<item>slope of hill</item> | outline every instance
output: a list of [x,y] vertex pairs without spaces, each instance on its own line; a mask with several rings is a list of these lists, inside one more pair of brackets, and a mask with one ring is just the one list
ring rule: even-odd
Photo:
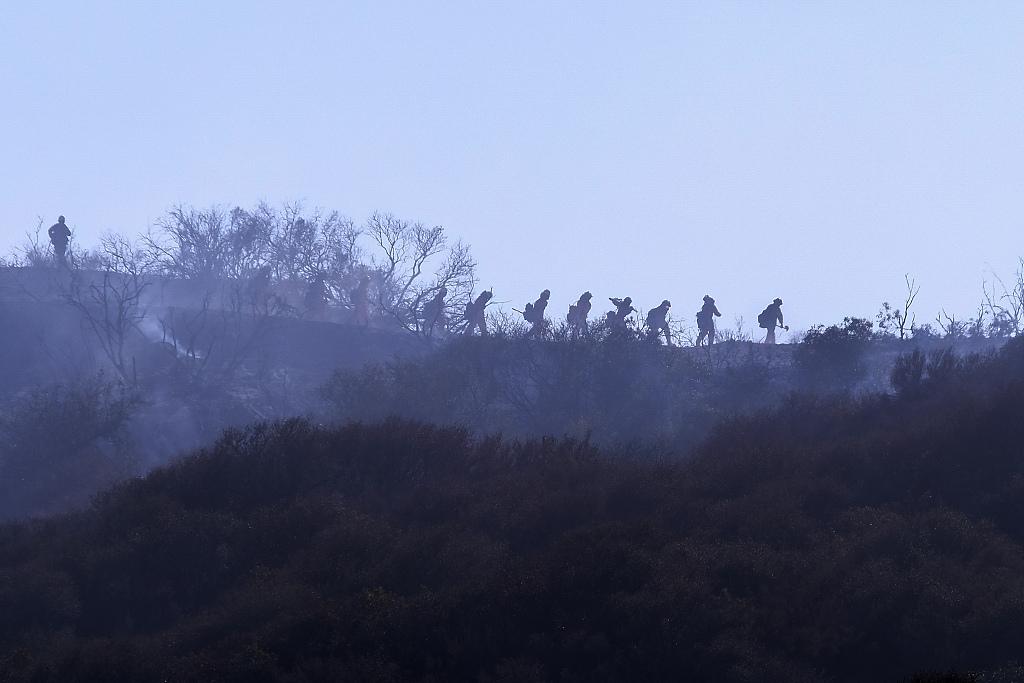
[[11,680],[614,680],[825,681],[895,680],[926,670],[976,671],[984,681],[1014,680],[1024,629],[1024,465],[1019,453],[1024,431],[1024,342],[1012,341],[995,358],[956,361],[891,397],[790,398],[771,412],[726,421],[689,461],[624,458],[576,441],[545,440],[516,444],[408,422],[326,429],[295,421],[228,434],[212,448],[102,496],[89,512],[2,528],[0,532],[0,666]]

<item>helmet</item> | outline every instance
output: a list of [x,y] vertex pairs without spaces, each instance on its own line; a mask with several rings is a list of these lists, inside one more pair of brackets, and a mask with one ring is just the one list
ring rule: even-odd
[[714,302],[714,299],[708,295],[704,295],[703,300],[703,301],[708,302]]
[[670,301],[666,299],[662,301],[661,306],[668,308],[672,307]]
[[61,215],[58,218],[58,223],[64,223],[65,221],[65,216]]
[[774,299],[773,303],[777,305],[781,305],[783,304],[783,300],[781,298],[778,298]]
[[631,297],[627,296],[622,300],[622,304],[629,305],[633,302],[632,301]]
[[545,299],[550,298],[550,290],[546,289],[541,292],[541,298]]
[[592,296],[591,292],[587,291],[583,293],[583,295],[579,298],[588,300],[592,298]]

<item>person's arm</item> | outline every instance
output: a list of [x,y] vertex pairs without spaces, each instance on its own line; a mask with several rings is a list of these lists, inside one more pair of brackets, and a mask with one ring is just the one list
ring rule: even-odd
[[713,312],[716,317],[721,317],[722,314],[721,314],[717,308],[717,306],[714,306],[714,308]]
[[780,327],[784,327],[784,321],[783,314],[780,307],[780,309],[778,309],[778,322]]

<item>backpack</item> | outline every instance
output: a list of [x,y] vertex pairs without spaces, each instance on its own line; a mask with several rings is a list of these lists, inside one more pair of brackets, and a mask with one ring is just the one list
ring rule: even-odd
[[568,311],[567,318],[567,322],[574,322],[578,317],[578,308],[576,304],[571,304]]
[[776,319],[769,307],[768,307],[758,315],[757,322],[758,320],[759,327],[768,329]]
[[535,319],[534,307],[532,303],[527,303],[522,314],[524,318],[527,322],[533,323],[535,322],[534,317]]

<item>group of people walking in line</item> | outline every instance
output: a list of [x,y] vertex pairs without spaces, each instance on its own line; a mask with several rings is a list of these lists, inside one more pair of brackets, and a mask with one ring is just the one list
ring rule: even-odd
[[[429,333],[447,330],[449,322],[446,313],[447,288],[442,286],[422,307],[423,328]],[[539,338],[545,336],[549,322],[545,316],[551,293],[546,288],[534,302],[526,304],[522,312],[515,309],[530,325],[526,338]],[[722,316],[712,296],[704,295],[702,308],[695,314],[699,333],[695,345],[711,347],[716,341],[715,318]],[[575,338],[589,333],[593,294],[587,290],[569,307],[566,319],[571,333]],[[485,311],[493,296],[493,291],[487,290],[468,303],[463,317],[467,323],[462,334],[488,334]],[[648,312],[644,323],[646,338],[658,342],[663,335],[666,342],[671,347],[672,341],[668,318],[671,302],[664,299],[661,304]],[[364,273],[349,294],[352,307],[352,322],[357,325],[368,326],[370,321],[370,307],[369,292],[371,278]],[[604,320],[612,331],[627,331],[629,317],[637,311],[632,305],[632,300],[629,296],[622,298],[610,297],[614,309],[606,313]],[[779,327],[788,330],[784,323],[781,298],[776,298],[758,317],[759,326],[766,330],[765,343],[772,344],[776,343],[775,330]],[[66,256],[71,234],[63,215],[47,230],[58,265],[66,265]],[[327,284],[321,275],[310,283],[306,296],[306,307],[312,312],[322,309],[329,297]]]
[[[535,302],[527,303],[522,311],[516,310],[530,326],[526,334],[526,338],[536,338],[545,336],[549,323],[545,316],[551,293],[545,288]],[[709,347],[715,343],[716,335],[715,318],[722,316],[712,296],[704,295],[702,308],[696,314],[698,333],[696,345]],[[668,314],[672,304],[669,300],[663,300],[660,305],[648,311],[644,323],[645,336],[652,341],[659,341],[663,335],[667,345],[672,345],[671,331],[668,321]],[[482,336],[488,334],[485,310],[494,295],[489,289],[483,292],[466,306],[464,317],[467,323],[463,333],[469,335],[479,332]],[[569,307],[566,319],[571,334],[576,337],[589,333],[589,318],[592,308],[592,292],[586,291]],[[775,330],[780,327],[788,331],[781,308],[782,298],[777,298],[758,315],[758,326],[766,330],[765,343],[776,344]],[[609,298],[614,308],[605,314],[606,325],[613,331],[627,331],[630,316],[636,311],[629,296],[622,298],[613,297]]]

